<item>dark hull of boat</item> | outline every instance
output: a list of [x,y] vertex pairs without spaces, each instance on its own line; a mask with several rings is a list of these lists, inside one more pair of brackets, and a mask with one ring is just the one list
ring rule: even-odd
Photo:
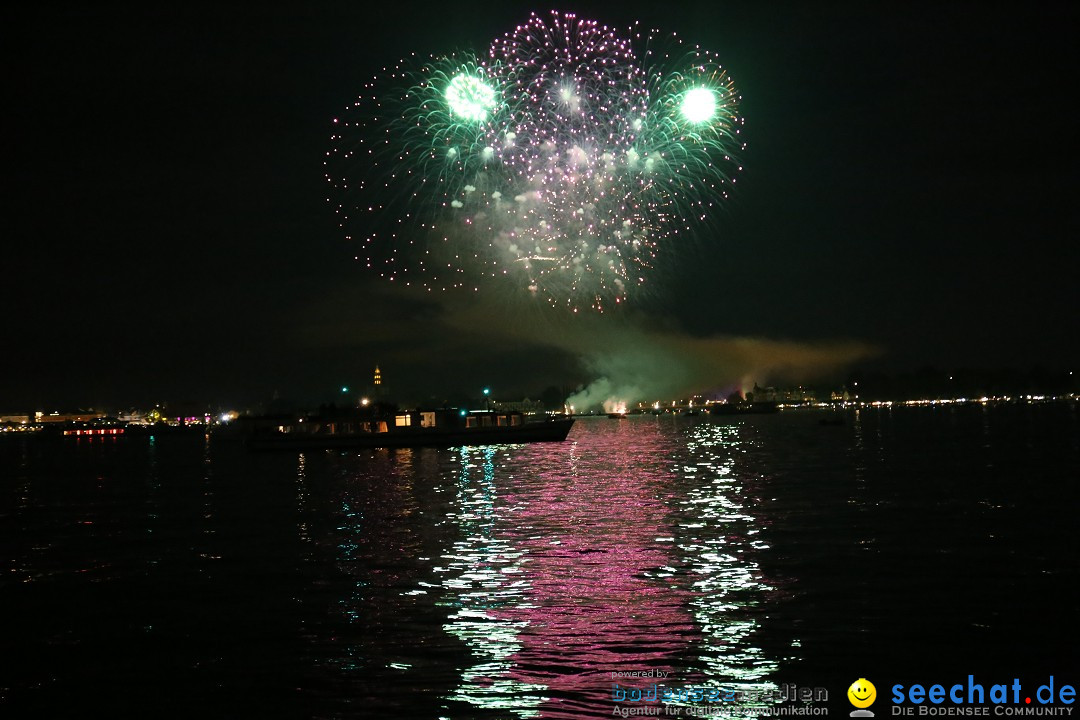
[[557,442],[565,440],[573,424],[573,418],[539,423],[529,423],[517,426],[443,429],[427,428],[403,428],[381,433],[337,434],[271,433],[255,435],[248,439],[247,446],[254,450],[358,449],[371,448],[442,447],[543,442]]
[[735,415],[758,414],[769,414],[778,413],[780,409],[778,403],[772,402],[758,402],[754,403],[730,403],[717,405],[713,405],[710,410],[711,414],[716,415]]

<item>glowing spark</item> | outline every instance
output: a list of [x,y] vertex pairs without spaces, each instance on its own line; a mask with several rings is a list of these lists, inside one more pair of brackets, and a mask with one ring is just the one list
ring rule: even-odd
[[494,89],[479,79],[465,73],[460,73],[451,80],[445,92],[445,96],[450,108],[451,112],[467,121],[481,123],[486,121],[489,112],[495,105],[496,93]]
[[716,98],[713,92],[707,88],[699,87],[690,90],[685,95],[680,106],[680,110],[684,118],[691,123],[698,124],[708,122],[716,115],[717,105]]

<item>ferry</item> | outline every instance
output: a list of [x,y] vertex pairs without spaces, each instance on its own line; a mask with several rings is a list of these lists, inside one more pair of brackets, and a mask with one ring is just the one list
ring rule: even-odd
[[737,415],[760,414],[772,414],[780,412],[780,407],[778,402],[768,401],[758,401],[756,402],[731,402],[714,404],[710,406],[710,413],[713,415]]
[[470,445],[506,444],[565,441],[574,422],[573,418],[564,416],[528,415],[518,412],[472,411],[457,409],[400,411],[386,417],[354,415],[314,417],[281,418],[256,424],[247,439],[247,446],[254,450],[348,449],[362,448],[445,447]]

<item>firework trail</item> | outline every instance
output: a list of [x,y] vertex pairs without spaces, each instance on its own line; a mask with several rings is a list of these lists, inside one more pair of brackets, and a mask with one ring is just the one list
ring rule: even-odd
[[358,258],[385,278],[433,291],[476,287],[488,278],[507,278],[557,307],[603,309],[641,291],[660,254],[677,251],[681,240],[709,218],[711,208],[726,196],[738,167],[735,155],[741,148],[738,96],[729,77],[710,52],[633,29],[623,33],[571,14],[552,13],[546,17],[536,16],[492,43],[485,56],[464,54],[408,60],[376,77],[336,126],[326,163],[333,205],[347,238],[359,244]]

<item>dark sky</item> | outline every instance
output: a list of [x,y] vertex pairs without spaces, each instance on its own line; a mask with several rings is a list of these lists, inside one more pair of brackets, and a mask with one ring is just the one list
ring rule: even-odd
[[[28,2],[5,20],[7,178],[0,411],[189,400],[230,405],[279,395],[321,399],[343,384],[363,384],[377,361],[402,393],[420,398],[492,383],[510,395],[594,380],[595,365],[575,343],[552,342],[553,335],[590,332],[553,313],[398,294],[354,262],[326,204],[322,163],[333,119],[360,91],[362,83],[406,54],[485,48],[490,40],[547,7],[510,3],[386,4],[376,12],[356,3],[267,4],[236,10],[201,4],[88,7]],[[687,257],[676,257],[660,297],[604,322],[604,333],[646,329],[634,342],[653,343],[659,333],[706,341],[733,338],[808,344],[853,343],[874,348],[880,368],[1076,366],[1080,356],[1077,330],[1077,44],[1080,11],[1075,3],[660,3],[562,6],[616,27],[638,20],[714,49],[742,91],[748,145],[738,191],[716,219],[715,230]]]

